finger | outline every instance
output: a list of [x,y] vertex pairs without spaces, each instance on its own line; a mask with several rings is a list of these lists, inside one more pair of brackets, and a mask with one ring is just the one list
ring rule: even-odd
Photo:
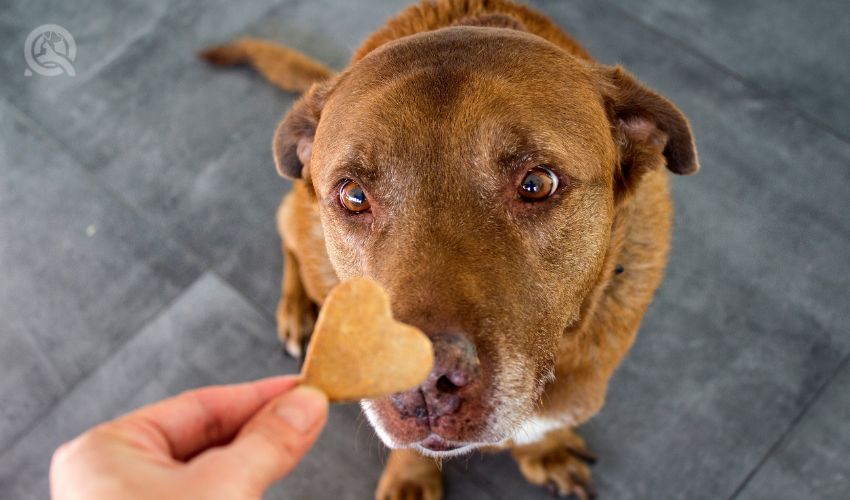
[[190,463],[198,473],[206,477],[215,477],[222,474],[227,474],[234,486],[246,495],[261,495],[271,484],[290,472],[307,452],[318,437],[327,420],[328,400],[323,393],[309,386],[300,386],[280,397],[258,413],[240,432],[230,445],[203,453]]
[[109,424],[120,430],[126,430],[134,443],[179,460],[184,460],[207,448],[227,442],[233,438],[242,426],[271,400],[297,385],[298,379],[294,376],[279,376],[241,384],[207,387],[189,391],[130,413]]

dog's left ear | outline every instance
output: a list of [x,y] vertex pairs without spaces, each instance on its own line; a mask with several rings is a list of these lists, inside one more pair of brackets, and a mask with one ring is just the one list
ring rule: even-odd
[[622,195],[633,190],[642,174],[650,170],[666,166],[671,172],[682,175],[694,174],[699,168],[696,148],[688,120],[673,103],[647,87],[622,68],[597,66],[595,70],[615,139],[619,149],[619,170],[614,178]]
[[329,86],[328,82],[315,83],[295,103],[276,129],[272,142],[273,157],[278,171],[281,176],[292,179],[309,177],[309,168],[314,136],[317,128]]

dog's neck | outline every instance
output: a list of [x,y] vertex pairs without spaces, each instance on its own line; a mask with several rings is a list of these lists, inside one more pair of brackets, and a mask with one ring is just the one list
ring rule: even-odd
[[588,52],[550,20],[536,11],[508,0],[470,0],[461,2],[425,2],[409,7],[393,18],[383,27],[369,36],[355,53],[351,62],[357,62],[375,49],[388,42],[407,36],[453,26],[472,26],[521,30],[537,35],[560,47],[572,55],[584,60],[593,60]]
[[625,269],[624,264],[620,262],[620,256],[626,243],[628,220],[630,213],[628,205],[630,200],[626,200],[617,210],[611,225],[609,243],[603,265],[590,291],[586,296],[581,306],[578,318],[569,325],[564,332],[565,336],[574,338],[581,335],[588,330],[588,326],[593,320],[601,303],[601,299],[607,289],[614,286],[622,273],[619,269]]

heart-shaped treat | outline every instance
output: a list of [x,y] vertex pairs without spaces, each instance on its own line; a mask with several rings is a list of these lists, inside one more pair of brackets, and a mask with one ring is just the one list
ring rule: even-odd
[[322,305],[306,355],[301,375],[302,382],[321,389],[331,401],[351,401],[382,396],[411,389],[422,383],[431,371],[433,363],[433,349],[430,341],[419,329],[393,320],[388,295],[379,284],[369,278],[357,278],[342,283],[333,289]]

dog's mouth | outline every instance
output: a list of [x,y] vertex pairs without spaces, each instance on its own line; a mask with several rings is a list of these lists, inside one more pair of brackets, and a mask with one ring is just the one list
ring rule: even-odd
[[473,443],[469,443],[450,441],[436,434],[432,433],[429,436],[415,444],[413,447],[423,454],[435,457],[445,457],[459,455],[478,447],[480,445]]
[[432,433],[426,438],[419,442],[419,446],[431,451],[438,452],[454,451],[466,445],[449,441],[448,441],[437,435]]

